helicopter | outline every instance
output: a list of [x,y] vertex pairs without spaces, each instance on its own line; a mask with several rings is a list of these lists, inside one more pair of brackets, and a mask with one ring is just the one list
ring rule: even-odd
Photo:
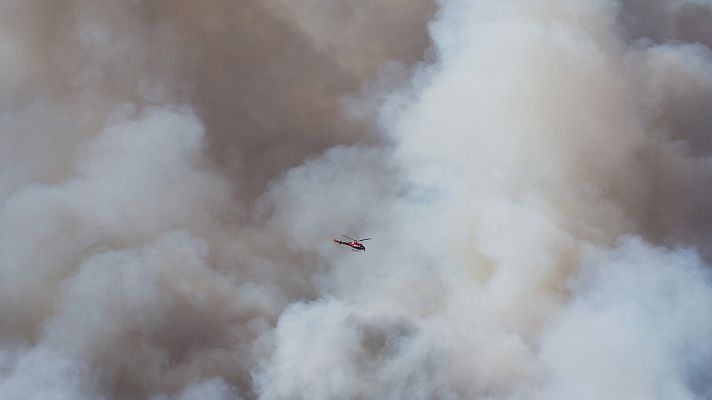
[[372,239],[371,238],[357,239],[355,239],[345,235],[341,235],[351,240],[347,242],[338,240],[334,237],[333,242],[338,244],[345,245],[351,247],[353,251],[365,251],[365,246],[361,243],[360,242],[368,240]]

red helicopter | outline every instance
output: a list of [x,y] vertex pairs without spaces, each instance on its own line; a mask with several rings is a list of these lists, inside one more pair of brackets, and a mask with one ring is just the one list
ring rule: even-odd
[[352,248],[355,251],[365,251],[365,246],[359,242],[369,240],[372,238],[359,239],[355,239],[345,235],[341,235],[343,236],[351,240],[351,241],[347,242],[345,241],[341,241],[334,238],[333,241],[335,243],[348,246]]

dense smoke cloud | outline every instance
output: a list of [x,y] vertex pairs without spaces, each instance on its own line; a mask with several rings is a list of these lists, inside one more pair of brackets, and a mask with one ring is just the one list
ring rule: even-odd
[[[6,1],[0,5],[0,115],[3,119],[0,185],[0,397],[10,399],[449,399],[472,398],[505,399],[696,399],[712,397],[712,305],[710,215],[712,173],[709,107],[712,103],[712,4],[700,1],[440,1],[223,1],[75,2]],[[375,237],[364,253],[354,254],[329,242],[330,236],[342,233]]]

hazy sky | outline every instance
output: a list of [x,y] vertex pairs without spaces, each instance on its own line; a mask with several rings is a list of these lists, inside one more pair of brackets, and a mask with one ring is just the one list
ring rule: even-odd
[[[0,9],[0,398],[11,400],[171,400],[484,399],[489,400],[712,399],[712,35],[712,2],[699,0],[437,0],[294,0],[235,1],[3,0]],[[340,234],[373,238],[361,254],[330,242]]]

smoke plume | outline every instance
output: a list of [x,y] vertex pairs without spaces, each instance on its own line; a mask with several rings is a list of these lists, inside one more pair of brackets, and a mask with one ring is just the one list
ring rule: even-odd
[[[229,399],[712,399],[712,213],[712,3],[700,0],[550,0],[226,1],[6,1],[0,3],[0,139],[0,399],[148,399],[152,400]],[[330,240],[340,234],[369,238],[366,252],[354,253]]]

